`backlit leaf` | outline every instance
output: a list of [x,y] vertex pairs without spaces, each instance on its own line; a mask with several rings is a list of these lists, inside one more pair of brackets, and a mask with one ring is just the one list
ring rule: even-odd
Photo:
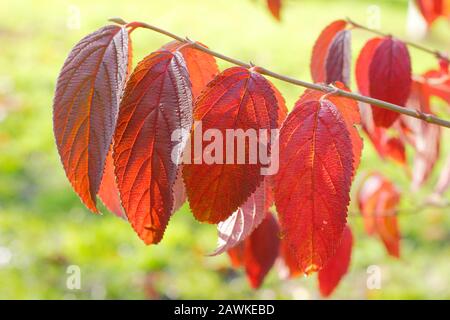
[[[180,53],[172,53],[168,51],[159,51],[149,55],[140,62],[129,79],[121,105],[114,140],[114,159],[116,176],[123,206],[128,218],[136,232],[146,244],[156,244],[161,240],[174,207],[173,189],[177,176],[179,155],[184,148],[192,123],[192,96],[189,79],[185,63]],[[177,135],[178,141],[172,141],[172,135],[176,129],[184,129],[184,134]],[[173,160],[171,154],[175,155]]]
[[334,104],[328,100],[303,102],[301,98],[285,121],[280,133],[280,169],[275,178],[275,202],[280,219],[282,233],[290,247],[293,251],[300,269],[307,274],[321,269],[334,254],[341,238],[346,221],[353,167],[352,153],[347,151],[352,149],[351,139],[343,118]]
[[[262,165],[259,156],[255,164],[250,163],[250,144],[246,142],[239,155],[237,148],[239,143],[238,139],[228,139],[235,142],[227,145],[227,129],[232,129],[232,134],[245,133],[249,130],[258,133],[260,129],[268,129],[268,142],[270,148],[270,129],[277,129],[278,108],[276,98],[269,82],[257,72],[250,71],[241,67],[233,67],[219,74],[196,101],[194,109],[194,119],[201,122],[202,128],[194,126],[191,139],[192,145],[191,151],[194,155],[192,163],[183,165],[183,176],[191,209],[197,220],[215,224],[226,219],[241,206],[256,189],[264,178],[261,172]],[[201,139],[201,133],[212,131],[208,129],[215,129],[214,133],[220,132],[221,140],[213,135],[210,142],[205,139]],[[200,155],[196,144],[196,136],[200,132],[201,146]],[[226,150],[234,150],[232,154]]]

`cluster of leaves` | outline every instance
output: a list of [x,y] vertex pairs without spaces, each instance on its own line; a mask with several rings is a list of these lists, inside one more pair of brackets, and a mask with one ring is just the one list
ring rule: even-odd
[[[170,218],[187,199],[196,220],[218,225],[219,243],[214,255],[228,252],[235,266],[244,266],[252,286],[258,288],[278,257],[284,261],[292,276],[318,272],[321,294],[329,296],[348,269],[353,239],[347,223],[347,209],[350,199],[350,189],[359,164],[363,145],[358,128],[360,124],[382,157],[388,156],[405,163],[404,144],[409,142],[416,150],[415,166],[421,174],[413,180],[419,185],[428,177],[439,153],[439,129],[425,123],[411,121],[389,110],[365,107],[362,118],[356,101],[329,93],[305,90],[289,114],[282,93],[255,68],[233,67],[220,72],[213,57],[189,43],[171,42],[147,56],[133,70],[130,33],[142,24],[132,23],[124,26],[110,25],[89,34],[73,48],[65,62],[58,79],[54,101],[54,132],[58,149],[67,177],[85,205],[97,214],[97,195],[111,211],[128,220],[140,238],[148,245],[161,242]],[[367,96],[430,113],[430,96],[448,98],[448,66],[442,63],[441,69],[413,78],[408,50],[402,41],[390,36],[369,40],[358,57],[355,73],[359,91]],[[194,121],[202,121],[203,129],[280,129],[279,142],[280,171],[274,176],[260,175],[261,164],[181,163],[172,161],[173,151],[180,159],[189,145]],[[349,91],[351,66],[351,25],[340,19],[332,23],[322,32],[313,49],[311,72],[314,82],[332,84],[337,88]],[[358,198],[368,233],[379,235],[392,255],[399,256],[399,235],[394,213],[400,197],[392,184],[378,173],[366,179]],[[203,141],[202,151],[213,152],[208,142]],[[176,142],[171,136],[176,131],[181,133]],[[400,137],[390,137],[395,131]],[[445,84],[439,79],[447,77]]]

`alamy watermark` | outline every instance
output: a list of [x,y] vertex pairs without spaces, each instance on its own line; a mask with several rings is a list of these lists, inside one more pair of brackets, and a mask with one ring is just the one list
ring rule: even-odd
[[228,164],[232,165],[239,164],[252,164],[261,166],[260,173],[265,176],[274,175],[278,172],[279,166],[279,146],[278,141],[279,129],[255,129],[251,128],[247,129],[220,129],[210,128],[203,132],[203,126],[201,121],[195,121],[192,134],[184,129],[180,129],[174,130],[171,136],[171,140],[177,143],[173,149],[171,155],[172,161],[177,164]]
[[81,288],[81,269],[79,266],[75,265],[69,265],[66,270],[66,274],[68,275],[66,279],[66,285],[67,289],[72,290],[80,290]]

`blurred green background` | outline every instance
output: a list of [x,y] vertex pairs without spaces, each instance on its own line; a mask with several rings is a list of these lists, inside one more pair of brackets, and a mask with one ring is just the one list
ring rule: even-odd
[[[319,298],[316,276],[291,280],[281,279],[277,268],[273,268],[260,291],[251,290],[242,272],[231,270],[227,256],[206,257],[216,247],[216,227],[197,223],[192,217],[187,204],[174,216],[160,245],[147,247],[141,242],[127,223],[109,213],[99,216],[92,215],[83,206],[66,179],[56,151],[52,130],[52,97],[58,72],[71,47],[86,34],[104,25],[109,17],[120,16],[125,19],[145,21],[202,42],[222,53],[261,65],[294,77],[309,80],[309,59],[314,42],[322,29],[333,20],[348,16],[366,25],[374,11],[380,9],[381,29],[406,38],[407,1],[337,1],[297,0],[285,1],[282,23],[277,23],[270,15],[263,0],[144,0],[124,1],[114,0],[50,1],[1,0],[0,5],[0,299],[28,298],[79,299],[187,298],[192,299],[281,298],[288,299]],[[351,204],[349,221],[353,228],[356,240],[350,271],[332,297],[348,299],[383,298],[450,298],[450,214],[448,209],[431,208],[419,211],[414,209],[423,202],[437,179],[444,155],[429,182],[419,193],[411,193],[408,172],[394,163],[381,161],[366,140],[362,165],[354,187],[354,191],[364,173],[376,169],[393,179],[403,192],[400,219],[402,237],[402,258],[398,260],[388,257],[380,241],[366,236],[355,203]],[[168,38],[145,29],[133,32],[135,63],[167,42]],[[449,24],[440,20],[422,43],[443,50],[449,49]],[[420,73],[436,66],[433,57],[411,49],[414,72]],[[370,264],[380,266],[382,273],[382,287],[378,291],[366,288],[367,268]],[[69,290],[66,286],[67,275],[66,270],[70,264],[81,267],[82,290]],[[291,108],[296,98],[303,92],[301,88],[276,82]],[[356,30],[353,39],[354,58],[370,35]],[[449,130],[444,130],[442,154],[449,152]],[[230,66],[220,61],[221,68]]]

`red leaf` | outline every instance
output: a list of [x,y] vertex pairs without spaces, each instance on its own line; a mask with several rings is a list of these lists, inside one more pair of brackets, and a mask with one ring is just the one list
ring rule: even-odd
[[267,0],[267,5],[272,15],[276,20],[281,21],[281,14],[282,0]]
[[399,249],[400,235],[397,223],[396,211],[400,200],[400,194],[396,187],[389,180],[378,173],[371,173],[365,180],[358,192],[358,204],[364,219],[365,228],[369,235],[378,234],[382,240],[386,248],[391,255],[395,257],[399,257]]
[[270,179],[267,177],[251,196],[247,200],[244,204],[240,207],[226,220],[218,224],[218,233],[219,237],[218,246],[212,255],[218,255],[236,246],[244,240],[257,228],[267,215],[267,213],[273,202],[271,186],[268,181]]
[[189,132],[192,125],[192,97],[188,75],[183,58],[179,53],[171,53],[167,51],[159,51],[149,55],[140,62],[129,79],[121,105],[114,140],[114,156],[115,171],[124,209],[134,229],[146,244],[155,244],[161,240],[174,207],[173,188],[177,176],[178,166],[171,158],[171,153],[180,152],[183,148],[188,136],[181,136],[181,142],[171,140],[172,133],[177,129],[182,129]]
[[[220,130],[222,137],[226,137],[226,129],[241,129],[245,132],[249,129],[277,129],[278,108],[276,99],[270,83],[259,74],[240,67],[233,67],[221,73],[210,83],[205,91],[196,101],[194,111],[194,120],[202,122],[202,131],[198,127],[193,129],[192,150],[196,153],[195,138],[196,134],[212,129]],[[234,146],[234,158],[230,159],[212,159],[213,163],[204,161],[204,154],[212,157],[213,153],[218,154],[216,147],[222,149],[224,157],[227,152],[226,139],[222,141],[212,142],[202,141],[201,159],[194,159],[194,163],[183,165],[183,175],[191,209],[196,219],[203,222],[216,223],[226,220],[239,206],[243,204],[256,189],[263,179],[261,172],[262,165],[258,160],[256,164],[249,164],[249,146],[246,142],[245,155],[245,164],[237,164],[236,142]],[[195,164],[196,160],[201,160],[201,164]],[[230,161],[234,164],[226,164]]]
[[310,68],[313,81],[330,83],[336,81],[341,81],[348,84],[349,83],[350,69],[349,61],[350,57],[350,32],[345,30],[347,22],[343,20],[337,20],[326,27],[322,32],[316,42],[313,49]]
[[[371,61],[368,74],[369,84],[369,92],[371,97],[402,106],[405,104],[409,96],[411,85],[411,66],[409,53],[406,45],[402,42],[391,37],[385,37],[382,41],[376,48]],[[372,107],[373,119],[376,126],[385,127],[390,127],[395,121],[399,117],[399,113],[373,106]]]
[[113,133],[115,129],[119,102],[126,80],[127,69],[129,64],[129,41],[128,32],[125,28],[110,25],[102,28],[84,38],[73,48],[65,62],[57,81],[53,107],[53,117],[54,133],[58,149],[66,174],[74,189],[88,208],[97,214],[96,198],[101,182],[106,159],[111,145]]
[[336,107],[329,100],[301,102],[301,98],[284,123],[280,133],[280,168],[278,173],[275,177],[275,203],[279,214],[283,234],[292,250],[295,250],[295,255],[300,269],[307,274],[321,269],[336,250],[346,222],[347,210],[353,167],[352,153],[348,152],[352,147],[349,133],[342,117]]
[[[356,171],[359,166],[363,147],[363,141],[355,125],[361,125],[361,118],[357,101],[336,95],[330,95],[319,91],[307,89],[300,98],[301,102],[313,101],[315,100],[326,99],[332,102],[337,107],[343,118],[348,131],[349,131],[352,144],[353,158],[354,161],[353,166],[354,168],[353,175],[354,177]],[[333,84],[338,88],[350,92],[350,91],[343,83],[337,82]]]
[[279,230],[278,223],[270,212],[259,226],[244,243],[244,264],[248,280],[253,288],[259,288],[261,285],[265,277],[274,264],[279,252]]
[[319,271],[318,276],[319,286],[320,292],[322,296],[326,297],[330,296],[335,289],[338,285],[342,278],[347,272],[350,264],[352,248],[353,244],[353,238],[351,230],[349,226],[346,226],[344,230],[340,244],[337,250],[335,255],[330,259],[323,269]]
[[[173,41],[165,45],[163,48],[172,52],[179,50],[183,56],[187,66],[192,86],[192,90],[194,98],[197,98],[206,87],[206,86],[219,72],[215,58],[211,55],[199,50],[193,48],[183,43],[177,41]],[[204,44],[198,43],[201,45],[207,48]]]
[[108,209],[119,217],[126,218],[126,215],[123,210],[120,200],[119,191],[115,180],[114,169],[114,164],[112,156],[112,152],[109,152],[106,161],[102,180],[98,194],[102,201]]

